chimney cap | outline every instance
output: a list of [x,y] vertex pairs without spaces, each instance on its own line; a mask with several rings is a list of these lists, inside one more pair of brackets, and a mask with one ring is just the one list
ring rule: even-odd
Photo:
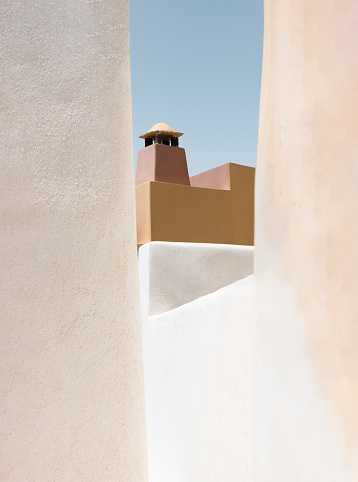
[[155,134],[160,134],[164,136],[165,137],[179,137],[183,135],[183,133],[177,132],[168,125],[164,123],[158,123],[152,127],[148,132],[138,137],[144,139],[151,137],[154,137]]

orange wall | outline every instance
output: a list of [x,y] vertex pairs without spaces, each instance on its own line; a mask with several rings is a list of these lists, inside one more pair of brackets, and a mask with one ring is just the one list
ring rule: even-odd
[[137,229],[138,245],[151,241],[201,242],[208,243],[254,245],[254,187],[255,169],[230,163],[228,166],[230,177],[231,190],[212,189],[157,182],[149,182],[136,187],[137,219]]

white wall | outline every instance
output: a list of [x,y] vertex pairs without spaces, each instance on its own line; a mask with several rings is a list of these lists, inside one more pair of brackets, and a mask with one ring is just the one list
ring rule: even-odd
[[[140,248],[141,291],[148,451],[149,482],[247,482],[251,480],[252,468],[251,454],[252,450],[251,428],[252,340],[253,323],[252,304],[252,276],[242,279],[247,267],[244,263],[236,272],[237,281],[205,296],[196,291],[197,299],[187,303],[184,287],[186,283],[204,290],[212,285],[212,279],[221,274],[223,282],[226,268],[231,283],[230,261],[237,266],[240,250],[247,257],[247,252],[238,246],[229,247],[183,243],[150,243]],[[148,281],[156,288],[164,279],[169,286],[177,285],[178,289],[175,295],[171,289],[163,292],[163,306],[167,296],[167,307],[173,299],[181,306],[148,318],[148,299],[159,294],[157,289],[148,290]],[[197,264],[192,262],[195,258],[201,261]]]
[[136,259],[132,157],[128,14],[128,0],[65,0],[57,2],[21,1],[1,3],[0,53],[2,75],[0,124],[1,210],[0,260],[1,266],[0,382],[1,402],[0,414],[1,434],[0,479],[5,481],[78,480],[138,482],[146,479],[144,403]]
[[247,277],[253,273],[254,247],[222,244],[199,243],[157,242],[145,243],[139,250],[139,264],[141,284],[141,305],[145,318],[171,310],[207,294],[211,293],[240,279]]
[[358,3],[336,0],[323,1],[313,0],[265,0],[265,35],[256,193],[256,223],[255,280],[258,296],[255,303],[259,310],[255,369],[254,410],[255,482],[345,482],[358,480],[358,358],[357,341],[358,299],[357,295],[358,275],[358,216],[357,191],[358,169],[358,93],[357,89],[358,73]]

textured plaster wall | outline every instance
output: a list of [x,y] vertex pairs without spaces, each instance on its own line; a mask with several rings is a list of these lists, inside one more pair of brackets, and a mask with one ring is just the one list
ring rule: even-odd
[[358,28],[358,3],[346,0],[265,0],[265,32],[256,194],[256,227],[255,277],[257,292],[258,320],[254,399],[255,482],[335,482],[358,481],[358,346],[358,253],[357,249],[358,221],[357,189],[358,181]]
[[0,56],[2,63],[0,160],[1,164],[0,212],[1,220],[0,251],[1,275],[0,304],[1,317],[0,330],[0,413],[1,435],[0,479],[6,481],[79,480],[137,482],[146,480],[144,401],[136,258],[132,156],[128,13],[128,0],[5,1],[0,8]]
[[[252,475],[252,435],[251,416],[253,307],[252,276],[241,279],[247,271],[245,263],[239,264],[236,251],[243,247],[218,246],[184,243],[151,243],[140,248],[140,269],[145,385],[148,445],[149,482],[250,482]],[[212,284],[207,274],[209,269],[211,278],[222,276],[223,266],[231,263],[237,266],[237,281],[202,297],[199,289],[195,289],[195,282],[210,291]],[[177,307],[148,318],[148,294],[149,302],[158,295],[157,286],[164,281],[172,287],[175,279],[178,287],[177,293],[169,289],[165,291],[168,308],[175,302]],[[190,281],[198,298],[188,302],[183,286]],[[227,269],[228,283],[232,282],[232,273]],[[198,265],[189,263],[189,259],[198,259]],[[148,291],[148,279],[155,287]],[[165,260],[171,269],[167,269]]]

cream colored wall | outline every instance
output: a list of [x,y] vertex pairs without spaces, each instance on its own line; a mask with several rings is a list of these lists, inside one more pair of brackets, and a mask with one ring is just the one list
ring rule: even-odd
[[1,438],[0,479],[6,481],[145,481],[146,473],[144,406],[134,212],[134,187],[132,157],[128,14],[128,0],[65,0],[58,2],[21,0],[17,2],[4,2],[1,7],[0,54],[2,64],[1,111],[1,214],[0,257],[2,286],[0,292]]
[[317,482],[358,481],[358,353],[357,346],[358,324],[358,253],[357,249],[358,227],[357,187],[358,183],[358,28],[358,3],[346,0],[265,0],[265,34],[256,194],[256,227],[255,277],[258,296],[258,330],[254,404],[255,482]]

